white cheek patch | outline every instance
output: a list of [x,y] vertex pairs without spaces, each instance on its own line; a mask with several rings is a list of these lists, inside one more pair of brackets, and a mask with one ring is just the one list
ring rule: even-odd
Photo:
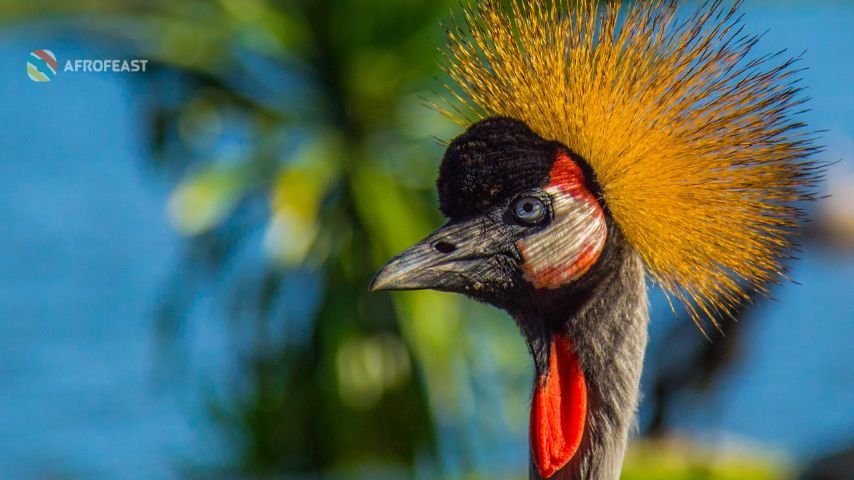
[[522,267],[525,279],[532,283],[536,288],[557,288],[569,282],[576,280],[586,273],[598,259],[604,246],[607,234],[607,230],[603,211],[592,195],[574,195],[556,185],[550,185],[544,190],[551,196],[554,218],[551,224],[541,231],[517,241],[516,245],[523,258]]

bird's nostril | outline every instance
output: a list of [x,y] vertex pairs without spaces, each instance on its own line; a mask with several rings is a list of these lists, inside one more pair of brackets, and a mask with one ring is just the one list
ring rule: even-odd
[[446,254],[452,253],[456,250],[456,246],[454,244],[444,241],[440,241],[434,244],[434,249],[441,253]]

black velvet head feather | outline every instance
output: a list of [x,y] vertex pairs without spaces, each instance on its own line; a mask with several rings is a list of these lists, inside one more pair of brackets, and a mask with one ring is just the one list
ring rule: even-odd
[[448,218],[462,218],[477,214],[510,198],[522,190],[541,187],[547,183],[549,171],[554,161],[559,144],[544,140],[523,123],[509,118],[490,118],[475,124],[452,142],[446,151],[440,170],[437,185],[441,210]]

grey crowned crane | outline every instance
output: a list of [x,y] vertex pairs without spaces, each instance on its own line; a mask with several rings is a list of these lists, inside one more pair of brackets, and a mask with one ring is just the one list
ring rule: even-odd
[[817,149],[814,137],[796,117],[804,100],[794,82],[794,61],[771,56],[751,57],[757,38],[743,34],[737,5],[726,9],[720,1],[709,2],[683,20],[677,16],[678,1],[640,0],[624,8],[616,1],[511,1],[510,7],[489,0],[466,9],[464,23],[448,29],[447,71],[458,87],[451,89],[456,106],[441,109],[468,129],[449,144],[440,167],[437,185],[440,207],[448,222],[422,241],[395,257],[376,274],[371,290],[431,289],[460,293],[507,311],[519,326],[533,358],[535,373],[530,419],[531,479],[617,480],[638,404],[648,318],[646,275],[684,305],[699,325],[725,315],[751,291],[785,279],[784,261],[802,215],[797,203],[811,198],[821,167],[810,158]]

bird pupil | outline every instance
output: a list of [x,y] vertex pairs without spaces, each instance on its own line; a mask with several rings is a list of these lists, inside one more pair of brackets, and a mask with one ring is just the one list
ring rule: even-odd
[[545,211],[545,207],[539,199],[531,197],[523,198],[517,201],[516,202],[513,207],[513,212],[520,221],[527,225],[531,225],[539,221],[543,218]]

